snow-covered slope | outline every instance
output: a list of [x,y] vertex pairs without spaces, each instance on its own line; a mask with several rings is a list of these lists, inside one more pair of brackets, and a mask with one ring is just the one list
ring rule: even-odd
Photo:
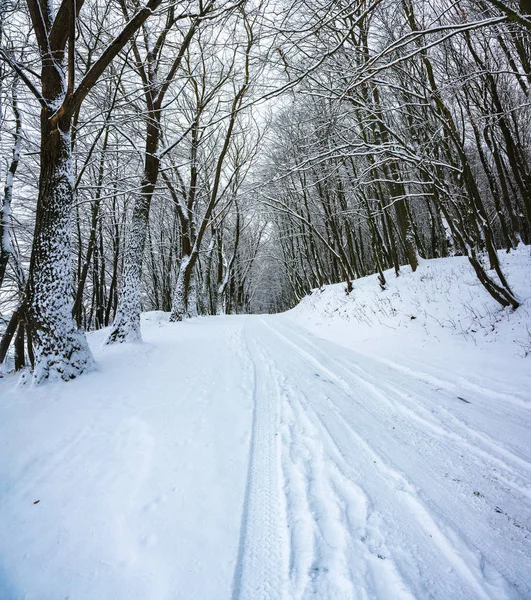
[[374,276],[358,282],[348,298],[341,286],[332,286],[305,299],[297,308],[284,315],[213,317],[168,324],[165,313],[143,315],[144,343],[102,347],[106,330],[88,336],[100,370],[68,383],[54,383],[33,388],[12,375],[0,380],[0,600],[304,600],[531,599],[531,367],[525,355],[530,293],[528,250],[504,258],[505,270],[524,304],[517,312],[499,311],[479,287],[462,259],[422,262],[418,273],[389,278],[388,291],[379,291]]
[[392,270],[385,272],[387,283],[385,291],[380,289],[376,274],[354,281],[354,290],[347,296],[345,284],[326,286],[321,290],[315,290],[286,315],[316,334],[376,358],[418,371],[427,371],[433,375],[443,373],[459,385],[473,382],[481,386],[481,380],[502,393],[505,386],[531,399],[531,284],[531,248],[522,245],[512,254],[500,253],[500,259],[507,278],[522,303],[518,310],[503,309],[491,298],[478,281],[467,259],[459,257],[421,261],[416,272],[412,273],[409,267],[403,267],[397,279]]

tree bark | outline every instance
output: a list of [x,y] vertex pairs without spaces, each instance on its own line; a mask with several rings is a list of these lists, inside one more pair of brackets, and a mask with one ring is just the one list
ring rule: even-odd
[[147,235],[150,206],[159,173],[160,163],[157,153],[161,131],[158,116],[150,115],[148,126],[144,172],[140,194],[135,200],[125,257],[122,282],[122,288],[118,308],[110,334],[107,341],[108,344],[141,341],[140,319],[141,307],[141,296],[140,292],[143,256]]
[[33,335],[35,361],[34,382],[50,378],[68,380],[94,368],[95,364],[84,334],[77,329],[72,318],[71,295],[71,215],[74,199],[70,128],[70,118],[56,122],[54,127],[50,121],[48,108],[44,108],[41,117],[41,157],[39,191],[34,237],[27,290],[27,315]]

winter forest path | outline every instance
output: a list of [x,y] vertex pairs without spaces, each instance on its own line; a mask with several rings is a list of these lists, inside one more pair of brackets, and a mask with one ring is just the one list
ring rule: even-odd
[[502,401],[495,392],[468,390],[467,398],[455,396],[453,384],[395,365],[391,366],[315,337],[283,316],[248,319],[244,334],[254,367],[254,427],[241,554],[233,597],[250,600],[281,598],[296,599],[503,598],[530,597],[530,522],[531,504],[529,437],[531,414],[523,399],[507,397]]
[[34,389],[17,386],[15,379],[0,380],[0,450],[5,458],[0,463],[0,599],[38,598],[42,600],[111,598],[119,600],[295,600],[527,598],[531,597],[531,494],[530,407],[525,398],[496,388],[478,373],[457,389],[441,365],[427,373],[416,370],[401,356],[392,364],[319,338],[284,315],[203,318],[169,325],[162,314],[149,313],[143,321],[144,344],[101,347],[105,331],[90,337],[101,370],[68,384],[52,384]]

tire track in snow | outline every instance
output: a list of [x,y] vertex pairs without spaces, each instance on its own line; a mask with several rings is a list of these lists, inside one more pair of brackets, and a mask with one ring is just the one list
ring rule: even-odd
[[[445,527],[446,535],[420,499],[414,487],[404,474],[397,471],[384,461],[380,455],[360,436],[349,422],[343,419],[351,434],[356,440],[357,444],[369,458],[388,482],[388,488],[393,489],[397,498],[401,499],[403,505],[409,508],[415,519],[437,546],[442,554],[448,561],[463,580],[467,582],[474,591],[477,598],[487,599],[492,597],[484,588],[481,575],[477,570],[470,567],[464,558],[467,554],[473,564],[474,562],[471,550],[466,545],[449,527]],[[330,407],[337,412],[337,405],[329,400]],[[330,431],[321,417],[322,424],[331,436]],[[339,450],[343,453],[341,442],[336,442]]]
[[[382,384],[388,393],[403,400],[391,403],[408,418],[418,422],[440,438],[445,438],[459,445],[463,451],[474,455],[478,465],[489,461],[497,473],[497,478],[508,487],[514,490],[520,497],[524,496],[531,500],[531,486],[526,484],[526,478],[519,473],[499,456],[503,456],[519,464],[531,473],[531,465],[503,448],[483,434],[476,432],[456,418],[444,408],[439,408],[440,412],[444,414],[449,422],[453,422],[457,429],[464,430],[464,436],[445,427],[440,419],[430,419],[430,413],[415,403],[415,409],[410,408],[412,403],[410,398],[406,393],[386,384]],[[481,441],[494,452],[499,455],[495,456],[467,439],[466,434]],[[502,475],[500,470],[506,471],[506,475]]]
[[[239,558],[234,578],[233,598],[259,598],[305,600],[309,598],[332,600],[365,600],[372,598],[409,600],[413,598],[391,560],[384,562],[379,554],[385,546],[379,538],[379,531],[366,521],[368,501],[361,490],[347,477],[336,463],[340,455],[336,452],[335,460],[324,450],[323,431],[316,419],[311,420],[303,406],[301,391],[287,384],[283,371],[276,368],[271,356],[258,349],[257,340],[247,340],[255,371],[255,409],[249,475],[242,526]],[[259,442],[266,434],[271,442],[275,437],[274,427],[260,427],[262,400],[267,397],[268,401],[279,400],[282,420],[280,426],[282,447],[277,446],[277,456],[262,454]],[[263,475],[265,463],[271,465],[281,457],[283,491],[264,500],[263,489],[275,489],[276,482],[269,486]],[[286,556],[271,560],[270,543],[276,536],[287,549]],[[266,520],[261,522],[264,514],[279,514],[276,527]],[[352,537],[354,531],[357,538],[353,548]],[[373,536],[366,534],[371,527]],[[277,533],[284,528],[285,535]]]
[[269,371],[268,366],[255,343],[248,338],[244,329],[245,338],[249,355],[253,364],[254,378],[253,400],[254,404],[248,475],[242,520],[239,555],[235,571],[232,596],[233,600],[282,600],[285,596],[286,567],[285,548],[287,544],[285,519],[282,513],[283,500],[281,491],[280,440],[277,432],[279,423],[278,391]]
[[[382,551],[389,556],[379,532],[369,521],[378,514],[369,509],[370,502],[364,492],[346,475],[340,454],[335,451],[335,445],[320,425],[318,419],[306,408],[307,400],[303,393],[278,372],[280,378],[284,379],[283,391],[285,423],[283,428],[290,433],[284,439],[283,461],[286,474],[288,512],[292,539],[290,571],[290,597],[297,600],[313,597],[342,600],[375,598],[398,600],[411,600],[413,596],[400,576],[393,561],[382,559]],[[309,552],[302,548],[301,539],[312,547]]]
[[[477,464],[483,466],[486,461],[490,462],[497,471],[499,480],[512,489],[521,497],[531,498],[531,487],[526,483],[531,473],[531,463],[496,443],[488,434],[475,430],[443,407],[438,406],[437,410],[445,416],[447,422],[453,423],[454,428],[450,429],[444,425],[442,420],[437,418],[430,412],[423,408],[419,401],[409,400],[408,395],[398,389],[396,384],[379,383],[364,369],[350,360],[343,359],[335,360],[327,354],[326,361],[332,363],[342,371],[345,378],[336,378],[345,390],[351,387],[347,380],[364,387],[370,395],[375,395],[389,407],[399,411],[410,420],[415,421],[425,428],[423,432],[432,435],[435,439],[446,438],[459,445],[465,452],[473,454],[478,460]],[[296,332],[293,333],[322,355],[322,350]],[[403,386],[418,396],[418,390],[407,384]],[[519,472],[516,466],[526,471],[525,475]],[[328,375],[331,370],[322,365]],[[354,376],[352,369],[361,374]],[[395,401],[391,400],[389,395],[395,396]],[[499,473],[500,469],[505,471],[505,475]],[[480,447],[477,442],[483,444],[484,448]],[[475,442],[465,437],[473,438]]]
[[[508,470],[518,475],[514,467],[510,466],[507,461],[511,462],[531,475],[531,462],[501,446],[486,433],[473,428],[442,406],[438,406],[437,411],[445,416],[446,421],[450,422],[465,435],[468,435],[490,449],[497,457],[480,449],[482,458],[488,457],[499,462]],[[366,384],[372,385],[376,389],[395,395],[410,405],[414,405],[415,409],[427,415],[431,415],[432,424],[436,423],[439,427],[449,433],[457,433],[444,427],[442,420],[434,417],[434,413],[426,410],[406,394],[395,386],[388,383],[377,384],[374,378],[368,372],[349,360],[342,360],[335,363],[344,369],[353,368],[361,374],[354,377]],[[418,396],[418,391],[411,385],[405,385],[401,386],[413,396]],[[468,447],[475,447],[469,440],[459,436]]]
[[384,358],[370,356],[371,359],[379,362],[414,379],[433,385],[438,386],[450,392],[454,392],[457,384],[469,390],[488,397],[494,400],[508,403],[515,407],[531,412],[531,402],[520,397],[491,389],[460,377],[455,383],[441,378],[406,366]]
[[287,515],[290,531],[290,580],[289,597],[295,600],[313,597],[341,600],[355,597],[348,566],[347,539],[338,497],[328,477],[323,445],[316,430],[304,412],[299,407],[294,395],[286,384],[284,377],[279,372],[278,376],[283,382],[281,387],[282,399],[282,427],[283,437],[282,458]]
[[[388,387],[396,387],[397,381],[403,390],[410,391],[418,397],[418,383],[426,390],[430,389],[438,393],[431,396],[440,400],[441,394],[448,400],[455,403],[458,394],[456,387],[458,383],[463,384],[468,383],[462,379],[455,383],[436,378],[419,371],[414,371],[395,362],[368,355],[349,349],[344,348],[345,354],[339,361],[331,361],[339,366],[356,369],[365,379],[369,378],[374,383],[374,379],[367,370],[363,368],[354,360],[344,357],[354,354],[359,355],[360,359],[382,368],[378,368],[378,379],[387,379]],[[507,407],[498,401],[500,396],[516,399],[518,398],[496,392],[472,383],[468,388],[478,394],[473,396],[474,400],[478,399],[485,400],[485,396],[496,399],[496,402],[482,402],[482,409],[488,412],[492,418],[497,419],[510,417],[514,419],[516,414],[519,422],[531,427],[531,419],[529,413],[531,402],[512,403],[511,412],[507,413]],[[469,427],[465,421],[452,415],[455,422],[492,447],[494,451],[503,455],[527,470],[531,470],[531,462],[527,454],[525,458],[497,445],[488,434]],[[323,347],[316,344],[306,335],[300,333],[296,328],[291,328],[291,333],[302,343],[321,355],[325,354],[328,361],[328,355],[323,352]],[[325,340],[321,341],[326,345],[331,344]],[[417,387],[413,386],[412,382],[416,383]]]
[[[379,454],[358,434],[356,430],[347,420],[343,418],[336,404],[328,398],[329,405],[339,420],[348,428],[350,436],[356,440],[356,446],[362,450],[387,482],[382,491],[393,490],[395,497],[401,499],[402,505],[406,507],[418,523],[437,546],[442,554],[452,566],[476,593],[475,597],[487,599],[491,597],[482,586],[481,577],[469,567],[462,556],[472,553],[455,533],[451,532],[453,544],[443,532],[419,498],[415,489],[403,473],[398,472],[385,462]],[[336,426],[333,436],[331,426],[323,416],[315,413],[320,422],[342,457],[346,460],[349,453],[349,447],[338,438]],[[460,553],[455,550],[454,545],[460,546]]]
[[[529,539],[530,531],[522,517],[517,518],[499,508],[498,504],[504,506],[503,497],[499,495],[500,489],[513,492],[513,497],[519,506],[530,498],[530,490],[526,483],[525,475],[521,475],[513,468],[503,461],[476,446],[455,432],[444,429],[441,422],[439,427],[417,415],[413,410],[395,402],[390,402],[378,387],[356,376],[354,380],[366,386],[369,392],[388,406],[405,413],[410,420],[421,422],[423,434],[426,426],[436,442],[438,438],[445,438],[462,449],[463,455],[470,459],[470,452],[474,455],[473,459],[479,470],[485,470],[485,461],[499,467],[494,469],[495,473],[492,477],[497,483],[497,487],[492,490],[488,487],[483,489],[484,495],[476,491],[471,482],[462,481],[459,485],[467,487],[467,497],[476,496],[476,504],[483,505],[485,512],[492,517],[497,513],[504,516],[516,529],[511,537],[516,543],[513,547],[516,554],[520,553],[520,547],[524,539]],[[468,528],[469,539],[479,551],[479,571],[495,580],[497,576],[484,561],[483,552],[487,550],[491,558],[498,557],[494,564],[512,564],[506,562],[507,554],[499,548],[496,542],[487,542],[476,530]],[[448,527],[447,519],[443,519],[442,524],[445,531],[449,533],[448,539],[452,544],[463,547],[463,554],[469,554],[472,547],[456,535],[456,531]],[[529,591],[529,586],[521,571],[513,568],[507,576],[509,581],[518,582],[518,589]],[[338,414],[352,430],[356,431],[355,422],[347,418],[336,403]],[[430,513],[421,502],[423,521],[429,524],[433,520]],[[408,397],[395,387],[389,388],[393,393],[402,397]],[[453,415],[443,409],[450,420]],[[529,466],[526,462],[522,460],[522,466]],[[414,407],[417,411],[420,407],[415,403]],[[500,469],[505,471],[507,476],[503,475]],[[519,458],[514,456],[516,464]],[[444,452],[442,445],[440,452]]]
[[[505,485],[513,490],[519,498],[525,497],[531,500],[531,486],[527,485],[528,475],[520,474],[515,467],[510,465],[507,461],[511,461],[531,474],[531,464],[523,459],[498,445],[485,434],[477,432],[457,418],[445,408],[438,406],[438,411],[446,417],[446,421],[454,424],[454,430],[446,427],[441,419],[434,417],[433,413],[423,408],[419,401],[415,402],[410,397],[395,386],[384,383],[376,384],[368,373],[363,376],[350,374],[350,378],[357,384],[362,386],[369,394],[376,397],[390,408],[399,412],[409,421],[418,423],[424,433],[431,436],[434,440],[439,441],[444,438],[459,446],[467,456],[473,455],[476,464],[482,468],[488,461],[497,472],[497,478]],[[348,373],[345,363],[349,368],[359,368],[348,361],[332,361],[340,368]],[[497,455],[492,454],[464,436],[469,436],[481,442]],[[505,471],[503,476],[500,470]]]
[[[336,419],[336,423],[332,432],[329,415],[316,414],[331,438],[337,446],[344,459],[348,460],[349,447],[341,442],[343,435],[338,437],[338,425],[349,429],[349,436],[356,438],[356,446],[362,449],[367,458],[367,462],[376,465],[380,474],[387,482],[387,486],[394,490],[402,505],[411,515],[424,532],[437,547],[466,586],[478,598],[507,597],[507,584],[500,580],[500,575],[490,567],[483,564],[483,557],[469,547],[466,542],[451,529],[446,522],[439,524],[421,501],[415,489],[404,475],[388,464],[359,434],[355,424],[345,418],[339,405],[330,398],[325,398]],[[351,402],[353,390],[344,378],[332,371],[312,355],[272,327],[263,321],[264,326],[289,347],[302,359],[315,367],[336,384],[342,390],[338,396]],[[321,384],[331,383],[321,377]],[[285,369],[287,365],[281,365],[280,370]],[[281,357],[283,352],[276,351]],[[291,364],[291,370],[296,365]]]

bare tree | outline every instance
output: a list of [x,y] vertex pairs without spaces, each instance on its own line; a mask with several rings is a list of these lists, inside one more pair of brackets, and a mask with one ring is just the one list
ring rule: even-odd
[[39,90],[28,71],[2,48],[1,56],[18,75],[39,102],[41,109],[41,139],[39,193],[32,253],[27,287],[23,305],[20,310],[32,339],[35,355],[34,381],[39,382],[50,377],[68,380],[94,367],[94,361],[83,333],[77,330],[71,315],[70,288],[71,215],[74,200],[73,189],[71,125],[74,115],[104,71],[163,0],[150,0],[130,18],[76,85],[76,32],[83,1],[64,0],[55,13],[52,0],[28,0],[27,6],[38,48],[41,66]]

